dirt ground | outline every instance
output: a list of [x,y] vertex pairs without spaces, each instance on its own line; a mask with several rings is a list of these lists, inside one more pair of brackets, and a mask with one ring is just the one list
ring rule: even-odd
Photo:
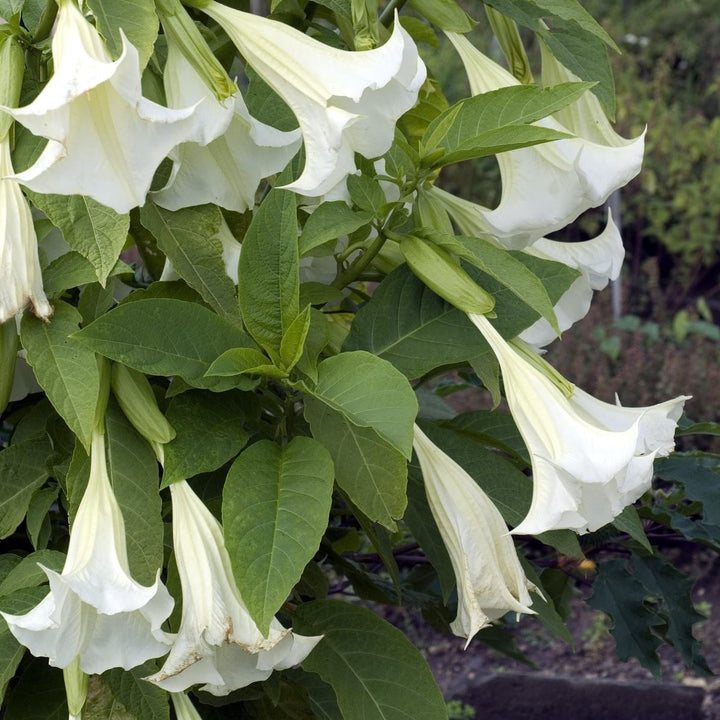
[[[695,636],[703,642],[702,653],[717,676],[708,678],[698,677],[685,668],[681,658],[668,646],[661,648],[662,680],[657,680],[633,658],[628,662],[622,662],[616,657],[614,640],[609,631],[609,624],[604,615],[580,601],[576,601],[568,624],[574,640],[574,649],[551,636],[536,619],[524,616],[513,631],[518,645],[528,659],[538,667],[537,672],[543,675],[650,682],[673,682],[701,688],[705,691],[704,711],[706,720],[720,720],[720,606],[720,557],[709,551],[699,550],[685,570],[697,579],[692,596],[697,609],[710,617],[695,626]],[[447,700],[452,700],[454,689],[484,673],[529,672],[533,669],[479,642],[472,642],[467,650],[463,650],[464,640],[436,632],[411,613],[394,618],[396,622],[422,650]],[[589,594],[591,590],[587,586],[582,592]]]

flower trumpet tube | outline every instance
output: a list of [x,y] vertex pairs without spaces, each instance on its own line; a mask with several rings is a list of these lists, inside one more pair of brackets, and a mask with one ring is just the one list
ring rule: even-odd
[[[625,185],[639,173],[644,153],[644,133],[635,139],[626,139],[614,133],[598,102],[583,98],[591,94],[586,92],[562,117],[570,122],[569,128],[553,116],[540,120],[535,124],[561,131],[575,133],[577,137],[501,153],[497,156],[502,180],[501,202],[493,211],[482,207],[482,214],[490,232],[513,249],[521,249],[541,237],[565,226],[587,209],[602,204],[613,191]],[[512,75],[473,47],[465,37],[454,33],[446,33],[463,61],[474,95],[508,86],[520,84]]]
[[427,73],[413,41],[397,20],[391,36],[385,44],[373,50],[354,52],[329,47],[286,25],[273,20],[235,10],[212,0],[196,0],[194,4],[220,24],[250,65],[285,101],[297,117],[305,147],[305,166],[300,178],[285,187],[307,196],[324,195],[355,169],[354,152],[371,159],[383,155],[392,145],[396,120],[415,104]]
[[268,678],[274,669],[286,669],[302,661],[322,638],[300,636],[273,620],[267,637],[263,636],[245,607],[234,579],[220,524],[184,480],[170,485],[173,507],[173,543],[183,594],[181,623],[175,642],[161,670],[147,679],[170,692],[181,692],[198,683],[204,683],[202,689],[216,695],[225,695],[234,690]]
[[[10,130],[13,122],[10,116],[0,112],[0,325],[19,313],[29,304],[37,316],[47,321],[54,312],[44,293],[38,254],[36,235],[30,209],[17,182],[11,178],[14,172],[10,151]],[[0,42],[0,102],[13,107],[19,99],[24,67],[24,53],[19,43],[11,36]]]
[[50,140],[33,166],[10,177],[39,193],[76,194],[86,195],[122,214],[143,203],[156,169],[172,148],[191,137],[197,130],[193,107],[171,110],[142,97],[138,51],[122,34],[123,50],[119,59],[113,62],[97,30],[82,16],[74,0],[60,0],[57,26],[52,42],[55,73],[37,98],[30,105],[17,109],[1,108],[34,133]]
[[674,431],[687,397],[683,396],[649,407],[627,408],[603,402],[572,386],[523,343],[507,344],[485,316],[469,314],[470,319],[488,341],[500,364],[508,405],[531,457],[533,480],[532,502],[528,514],[512,532],[518,534],[537,534],[550,530],[567,528],[582,533],[595,530],[609,522],[651,486],[654,457],[666,455],[674,448]]
[[180,108],[199,104],[197,111],[200,118],[208,120],[200,125],[207,129],[201,143],[189,142],[181,144],[171,155],[174,161],[171,177],[165,188],[152,194],[157,204],[170,210],[212,202],[232,211],[243,212],[254,206],[256,191],[261,180],[283,169],[298,150],[301,142],[300,131],[282,132],[251,117],[239,90],[223,104],[219,102],[174,44],[170,43],[164,77],[167,98],[171,107]]
[[78,668],[87,674],[100,673],[115,667],[131,668],[167,652],[172,639],[160,627],[170,614],[175,603],[158,577],[152,587],[141,586],[130,577],[126,548],[125,530],[121,512],[110,485],[107,469],[104,433],[97,429],[92,434],[90,478],[71,529],[68,553],[62,573],[43,567],[50,584],[50,593],[26,615],[2,614],[15,638],[34,655],[48,657],[52,666],[66,668],[78,658]]
[[441,450],[415,424],[413,446],[421,467],[430,508],[450,557],[457,581],[458,597],[458,614],[450,626],[455,635],[467,638],[468,643],[479,630],[510,612],[532,614],[530,591],[536,587],[528,581],[520,564],[512,538],[497,508],[467,472]]

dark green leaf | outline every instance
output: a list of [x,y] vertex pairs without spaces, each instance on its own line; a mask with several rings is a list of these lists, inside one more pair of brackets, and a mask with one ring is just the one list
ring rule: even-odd
[[133,717],[139,720],[169,720],[168,693],[143,679],[157,671],[154,661],[149,661],[128,671],[118,668],[112,669],[102,675],[103,679],[116,699],[122,704]]

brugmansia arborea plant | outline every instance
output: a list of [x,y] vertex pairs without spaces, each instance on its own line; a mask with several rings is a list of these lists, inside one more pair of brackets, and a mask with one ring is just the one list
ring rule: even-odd
[[[451,0],[385,4],[372,0],[259,4],[252,13],[212,0],[51,0],[0,2],[0,402],[3,415],[0,475],[0,694],[7,695],[7,720],[44,715],[48,696],[71,718],[97,717],[112,705],[126,718],[178,718],[265,717],[341,717],[348,720],[441,719],[448,711],[421,652],[367,605],[408,603],[433,617],[435,626],[470,641],[512,647],[511,623],[539,622],[567,640],[559,603],[575,578],[562,570],[602,547],[612,558],[599,568],[595,606],[606,609],[603,588],[624,579],[634,591],[612,602],[640,602],[659,591],[647,578],[671,576],[643,532],[642,519],[674,528],[672,512],[654,513],[648,497],[658,459],[670,455],[686,396],[635,409],[593,398],[556,372],[539,353],[587,313],[594,293],[619,277],[624,254],[621,233],[610,215],[601,234],[574,244],[549,237],[639,174],[645,133],[627,141],[611,127],[614,99],[607,52],[616,46],[575,0],[538,19],[505,2],[503,13],[479,5],[474,20]],[[694,639],[679,636],[672,611],[690,612],[685,589],[627,631],[650,639],[637,655],[654,671],[660,639],[675,645],[690,666],[704,665]],[[500,204],[490,209],[485,198],[453,195],[440,188],[443,168],[495,155],[500,169]],[[423,61],[439,45],[467,71],[470,94],[452,106]],[[455,414],[441,396],[464,376],[498,408]],[[540,43],[541,83],[535,83],[522,41]],[[508,57],[491,59],[480,51],[493,33]]]

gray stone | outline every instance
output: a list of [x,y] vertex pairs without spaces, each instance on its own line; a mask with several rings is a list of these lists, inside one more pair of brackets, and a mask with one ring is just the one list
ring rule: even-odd
[[703,689],[673,683],[627,682],[547,676],[529,673],[503,673],[480,676],[456,685],[449,697],[461,700],[476,710],[476,720],[702,720]]

